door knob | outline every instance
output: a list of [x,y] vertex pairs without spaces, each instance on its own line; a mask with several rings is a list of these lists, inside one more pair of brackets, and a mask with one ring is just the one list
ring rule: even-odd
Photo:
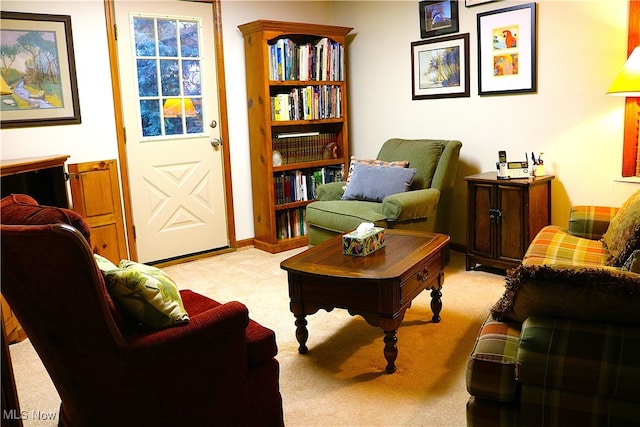
[[211,137],[210,142],[213,147],[218,147],[222,145],[222,142],[220,138],[212,138]]

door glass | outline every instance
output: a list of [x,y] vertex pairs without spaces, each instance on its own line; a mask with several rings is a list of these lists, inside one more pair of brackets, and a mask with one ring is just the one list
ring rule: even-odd
[[195,19],[173,19],[137,16],[133,20],[133,28],[137,73],[138,101],[142,134],[143,138],[160,139],[157,137],[203,134],[204,130],[202,89],[200,80],[202,59],[200,55],[200,22]]

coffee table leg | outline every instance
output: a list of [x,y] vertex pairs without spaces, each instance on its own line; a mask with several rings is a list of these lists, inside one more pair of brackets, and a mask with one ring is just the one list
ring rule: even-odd
[[397,329],[393,330],[384,330],[385,337],[384,338],[385,347],[384,348],[384,355],[387,362],[386,371],[391,374],[396,371],[395,361],[397,357],[398,352],[396,342],[397,344]]
[[442,303],[441,299],[442,293],[439,289],[432,289],[431,294],[431,307],[433,314],[432,321],[437,324],[441,319],[440,314],[442,307]]
[[306,354],[308,351],[306,344],[308,337],[308,329],[306,328],[307,322],[304,315],[299,315],[295,314],[296,322],[295,320],[296,330],[296,338],[299,344],[299,348],[298,350],[300,354]]

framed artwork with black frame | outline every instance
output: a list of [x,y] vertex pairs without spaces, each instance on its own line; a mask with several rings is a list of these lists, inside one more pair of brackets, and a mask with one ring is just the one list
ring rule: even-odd
[[478,48],[478,87],[479,95],[492,95],[536,92],[537,88],[536,7],[536,3],[530,3],[477,14]]
[[465,7],[471,7],[476,6],[482,4],[489,3],[497,1],[501,1],[499,0],[465,0]]
[[72,33],[70,16],[13,12],[2,11],[0,15],[1,22],[0,33],[2,41],[1,56],[3,60],[0,84],[0,128],[11,128],[60,125],[81,123]]
[[458,11],[458,1],[450,0],[443,0],[439,1],[419,1],[419,8],[420,24],[421,34],[421,38],[428,38],[457,32],[459,28]]
[[444,37],[431,40],[424,40],[411,43],[412,57],[412,100],[463,97],[470,97],[469,50],[469,33]]

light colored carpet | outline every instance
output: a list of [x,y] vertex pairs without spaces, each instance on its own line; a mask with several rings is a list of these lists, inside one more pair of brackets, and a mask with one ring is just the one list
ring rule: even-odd
[[[286,272],[278,267],[281,261],[301,251],[300,249],[277,254],[270,254],[251,248],[196,261],[163,268],[182,288],[188,288],[222,302],[237,300],[248,306],[251,318],[276,331],[281,370],[280,381],[286,426],[466,426],[465,406],[468,396],[465,387],[466,363],[477,333],[490,308],[504,290],[503,275],[482,271],[464,271],[464,254],[451,252],[451,262],[446,269],[442,301],[441,323],[431,323],[430,297],[428,292],[419,295],[407,313],[398,333],[397,373],[386,375],[382,331],[369,325],[360,317],[351,317],[345,310],[321,311],[308,317],[309,354],[298,355],[294,319],[289,309]],[[55,426],[58,420],[42,420],[57,414],[60,399],[29,340],[10,346],[25,426]]]

